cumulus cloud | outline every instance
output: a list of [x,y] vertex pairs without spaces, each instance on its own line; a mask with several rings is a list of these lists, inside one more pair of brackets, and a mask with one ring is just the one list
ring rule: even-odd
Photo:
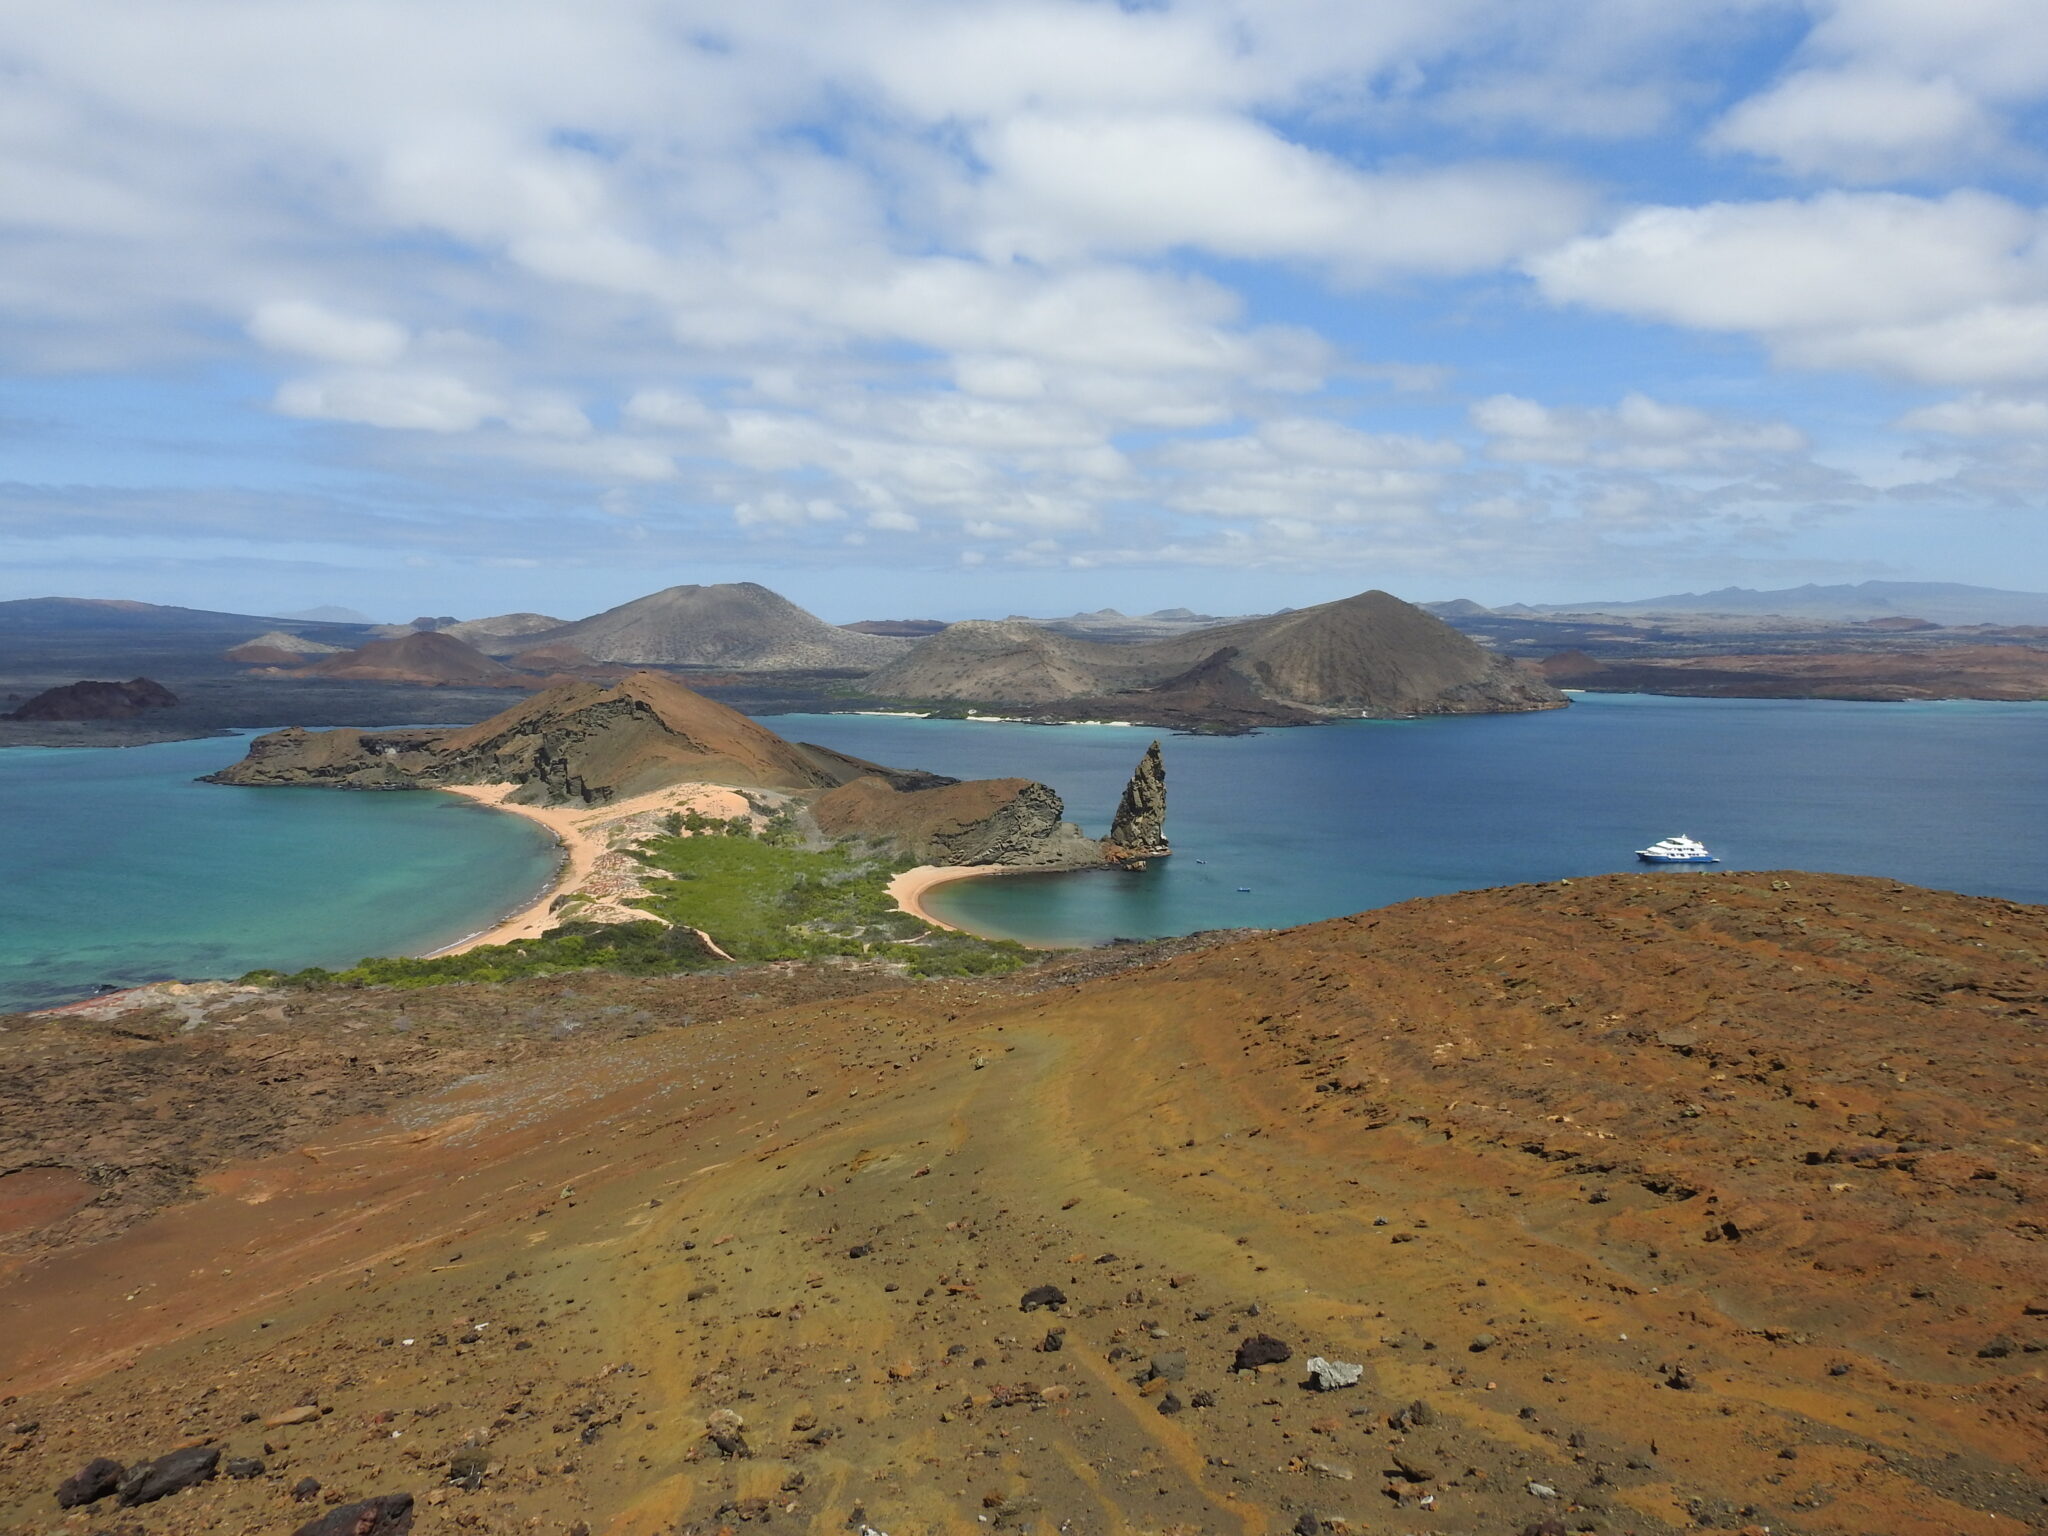
[[2005,117],[2048,92],[2048,12],[2033,0],[1960,0],[1935,6],[1920,0],[1812,0],[1820,16],[1793,69],[1767,88],[1737,103],[1715,127],[1710,138],[1722,147],[1773,159],[1795,174],[1869,182],[1899,181],[1925,176],[1997,153],[2010,130]]
[[1562,408],[1511,395],[1492,396],[1471,408],[1472,423],[1488,436],[1488,452],[1493,458],[1507,462],[1666,471],[1725,470],[1754,466],[1758,461],[1805,453],[1809,445],[1805,435],[1787,423],[1739,421],[1690,407],[1662,403],[1640,394],[1629,394],[1615,408]]
[[323,305],[305,300],[277,300],[258,306],[249,323],[249,334],[268,349],[331,363],[377,366],[394,363],[405,354],[410,339],[402,326],[377,318],[342,314]]
[[1625,216],[1611,230],[1573,240],[1526,263],[1543,294],[1555,301],[1702,329],[1756,334],[1786,361],[1803,366],[1865,368],[1933,382],[1995,381],[2040,375],[2048,363],[2037,343],[2048,323],[2048,216],[2002,197],[1966,189],[1935,198],[1884,192],[1828,192],[1811,198],[1639,209]]
[[1960,437],[2026,437],[2048,441],[2048,398],[1997,396],[1975,393],[1968,396],[1916,409],[1901,417],[1899,425],[1908,430],[1930,431]]
[[[1514,320],[1521,273],[1554,305],[1760,339],[1780,362],[2006,390],[2045,376],[2048,320],[2042,216],[2009,196],[1829,190],[1808,198],[1640,208],[1592,228],[1606,159],[1573,165],[1577,138],[1631,139],[1674,157],[1698,124],[1700,42],[1754,23],[1755,0],[1158,0],[880,0],[829,8],[786,0],[643,0],[572,10],[546,0],[189,0],[172,10],[145,0],[20,0],[0,21],[0,344],[23,371],[264,376],[269,407],[388,477],[415,520],[363,521],[380,536],[443,516],[450,541],[721,540],[795,558],[874,533],[876,548],[951,561],[963,540],[1022,563],[1215,562],[1475,558],[1583,519],[1639,530],[1726,515],[1689,475],[1788,497],[1809,450],[1796,428],[1653,401],[1615,380],[1598,408],[1542,405],[1507,333],[1469,416],[1433,344]],[[1916,0],[1811,0],[1813,38],[1717,124],[1713,142],[1817,175],[1929,169],[1992,143],[2040,80],[2025,6],[1957,0],[1933,26]]]

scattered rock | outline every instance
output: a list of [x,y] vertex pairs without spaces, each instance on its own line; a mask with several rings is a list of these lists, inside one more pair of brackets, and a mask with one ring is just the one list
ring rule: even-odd
[[100,1457],[90,1461],[79,1471],[59,1485],[55,1493],[56,1501],[61,1508],[69,1509],[91,1504],[116,1492],[127,1475],[126,1466],[110,1458]]
[[407,1536],[414,1524],[414,1499],[409,1493],[382,1495],[340,1506],[298,1527],[293,1536]]
[[1188,1354],[1184,1351],[1172,1351],[1155,1355],[1149,1360],[1146,1377],[1147,1381],[1155,1379],[1176,1382],[1184,1380],[1188,1367]]
[[262,1476],[266,1470],[265,1464],[261,1459],[250,1457],[230,1458],[225,1464],[223,1470],[228,1477],[238,1480],[247,1480]]
[[267,1418],[263,1422],[267,1428],[286,1427],[314,1421],[321,1417],[321,1409],[316,1405],[304,1404],[299,1405]]
[[2017,1347],[2014,1341],[2008,1337],[2001,1335],[1989,1341],[1978,1349],[1977,1356],[1984,1359],[2002,1359],[2011,1356]]
[[1481,1333],[1473,1338],[1468,1347],[1471,1353],[1482,1353],[1491,1348],[1498,1342],[1496,1336],[1489,1333]]
[[1531,1480],[1526,1486],[1528,1492],[1535,1497],[1546,1499],[1556,1499],[1560,1497],[1558,1490],[1551,1486],[1538,1481]]
[[322,1485],[314,1478],[308,1476],[302,1478],[293,1486],[291,1493],[294,1500],[301,1502],[309,1501],[320,1493]]
[[473,1491],[480,1487],[489,1468],[489,1456],[479,1451],[460,1451],[449,1458],[446,1480],[449,1484]]
[[1253,1370],[1263,1365],[1284,1363],[1292,1357],[1292,1348],[1270,1334],[1260,1333],[1251,1336],[1238,1343],[1232,1369],[1239,1371]]
[[1020,1309],[1027,1314],[1043,1308],[1055,1308],[1065,1305],[1068,1299],[1065,1293],[1057,1286],[1046,1284],[1027,1290],[1020,1299]]
[[208,1480],[214,1476],[220,1460],[218,1448],[194,1446],[173,1451],[131,1470],[119,1489],[118,1500],[122,1507],[133,1507],[158,1500]]
[[1305,1362],[1310,1385],[1319,1392],[1333,1391],[1358,1385],[1363,1375],[1363,1365],[1331,1360],[1316,1355]]

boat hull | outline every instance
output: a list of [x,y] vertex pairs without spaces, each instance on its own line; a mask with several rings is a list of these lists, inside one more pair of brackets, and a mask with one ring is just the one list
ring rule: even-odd
[[1638,851],[1637,858],[1642,862],[1654,864],[1702,865],[1720,863],[1719,858],[1709,855],[1685,856],[1661,855]]

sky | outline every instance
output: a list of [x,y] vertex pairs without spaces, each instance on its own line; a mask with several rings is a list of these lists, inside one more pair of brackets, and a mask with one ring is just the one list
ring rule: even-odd
[[534,610],[574,618],[672,583],[756,579],[835,619],[1186,607],[1248,613],[1381,587],[1415,600],[1552,601],[1877,578],[2048,588],[2048,4],[2021,0],[580,0],[0,0],[0,597],[111,596],[269,614],[337,602],[385,619]]

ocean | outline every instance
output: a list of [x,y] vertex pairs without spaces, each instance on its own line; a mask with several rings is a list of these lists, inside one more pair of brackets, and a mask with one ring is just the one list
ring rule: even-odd
[[87,995],[99,984],[124,986],[171,978],[233,977],[255,967],[345,966],[366,955],[420,952],[465,938],[540,891],[556,866],[553,839],[531,822],[440,793],[368,793],[232,788],[192,782],[242,756],[247,742],[238,736],[117,749],[8,749],[0,752],[0,1010],[46,1005]]
[[[1676,832],[1700,837],[1732,869],[1798,869],[1878,875],[1948,889],[2048,904],[2048,704],[1965,702],[1890,705],[1831,701],[1718,700],[1584,693],[1570,709],[1532,714],[1350,722],[1235,738],[1163,737],[1173,855],[1143,872],[1011,877],[947,884],[925,898],[933,915],[986,934],[1045,944],[1073,944],[1228,927],[1281,927],[1443,892],[1641,868],[1632,851]],[[1052,784],[1087,831],[1105,833],[1124,781],[1155,732],[1131,728],[931,721],[848,716],[783,717],[769,721],[782,733],[880,761],[967,777],[1022,774]]]
[[[1037,943],[1079,944],[1224,927],[1293,925],[1429,894],[1638,868],[1632,850],[1675,832],[1701,837],[1734,869],[1790,868],[1879,875],[1944,888],[2048,904],[2048,704],[1699,700],[1587,694],[1567,710],[1523,715],[1345,723],[1232,738],[1165,736],[1172,856],[1146,870],[956,882],[926,898],[935,914],[979,931]],[[233,975],[261,966],[345,965],[367,954],[421,953],[465,936],[529,899],[553,869],[552,843],[532,823],[444,795],[224,788],[192,780],[242,755],[240,738],[134,748],[0,751],[0,1009],[83,997],[96,985]],[[829,715],[769,717],[776,731],[878,761],[968,777],[1019,775],[1048,781],[1087,830],[1102,833],[1152,730]]]

